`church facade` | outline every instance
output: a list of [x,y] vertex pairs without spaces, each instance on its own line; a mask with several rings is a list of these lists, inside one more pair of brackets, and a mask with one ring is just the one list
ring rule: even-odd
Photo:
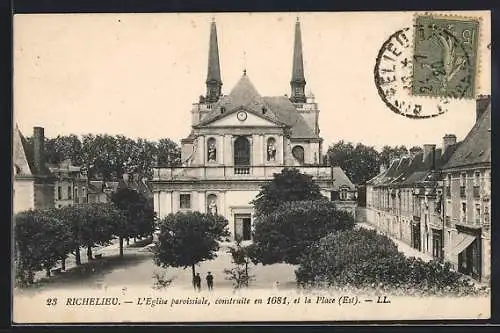
[[154,208],[159,218],[180,211],[196,211],[216,213],[224,216],[229,220],[231,236],[251,240],[253,209],[251,202],[258,194],[262,185],[285,167],[294,167],[304,173],[312,175],[313,179],[320,187],[324,195],[338,202],[338,206],[355,214],[356,200],[355,187],[341,168],[327,166],[322,163],[323,140],[319,135],[319,108],[313,97],[305,94],[306,81],[304,71],[300,22],[296,21],[291,86],[291,95],[267,97],[260,95],[245,71],[240,79],[228,95],[223,95],[219,58],[216,22],[211,23],[206,94],[191,108],[192,125],[190,134],[181,141],[182,151],[182,167],[156,167],[151,183],[154,200]]

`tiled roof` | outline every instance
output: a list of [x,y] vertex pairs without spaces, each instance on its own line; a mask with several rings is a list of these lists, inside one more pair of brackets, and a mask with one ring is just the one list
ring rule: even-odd
[[291,101],[285,96],[277,96],[273,97],[264,97],[264,99],[268,104],[270,106],[271,110],[276,116],[278,120],[290,126],[291,128],[291,137],[294,138],[318,138],[318,137],[306,122],[304,118],[297,111],[295,107]]
[[343,170],[339,167],[334,167],[333,166],[332,171],[334,182],[334,190],[338,190],[342,187],[347,187],[351,190],[355,190],[355,186],[354,185],[347,176]]
[[136,191],[142,194],[147,198],[151,198],[152,196],[152,192],[148,185],[143,181],[143,180],[135,178],[131,174],[126,182],[123,178],[117,184],[117,189],[128,188]]
[[227,116],[227,115],[235,112],[242,107],[264,118],[276,123],[278,120],[272,112],[262,112],[263,108],[269,111],[269,107],[265,102],[261,96],[257,91],[249,79],[247,75],[243,75],[230,93],[229,95],[221,97],[221,99],[212,107],[212,111],[204,116],[201,120],[199,126],[202,126]]
[[89,182],[89,193],[95,194],[100,193],[104,193],[102,188],[108,189],[110,193],[111,192],[115,192],[117,190],[118,186],[118,182],[114,181],[93,180]]
[[[319,138],[306,122],[304,118],[298,113],[294,105],[286,96],[268,97],[262,97],[254,87],[247,75],[243,75],[229,95],[223,97],[212,107],[212,111],[206,115],[200,122],[200,126],[206,125],[229,114],[234,112],[243,107],[264,118],[279,125],[287,126],[291,128],[291,138]],[[225,111],[221,112],[221,107],[225,107]],[[265,114],[262,109],[265,109]]]
[[[490,132],[491,126],[491,102],[488,102],[485,110],[460,145],[454,152],[447,163],[443,167],[443,169],[448,169],[458,167],[484,163],[491,163],[491,136]],[[480,101],[482,105],[478,104],[478,108],[484,107],[484,101]]]

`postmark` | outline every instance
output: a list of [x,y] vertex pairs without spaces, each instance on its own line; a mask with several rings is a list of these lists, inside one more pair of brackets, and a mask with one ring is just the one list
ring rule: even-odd
[[413,95],[422,96],[458,98],[474,98],[475,94],[476,68],[477,64],[477,54],[479,35],[479,21],[474,19],[458,19],[428,15],[420,15],[415,18],[413,82],[411,91]]
[[414,119],[423,119],[435,117],[446,112],[451,99],[445,96],[437,98],[431,98],[412,95],[413,83],[413,70],[414,62],[411,38],[412,31],[407,27],[393,33],[383,44],[378,53],[374,70],[375,85],[381,98],[388,108],[397,114]]

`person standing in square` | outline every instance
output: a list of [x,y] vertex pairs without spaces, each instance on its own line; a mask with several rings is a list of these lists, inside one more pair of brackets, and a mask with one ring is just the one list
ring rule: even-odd
[[208,290],[213,290],[213,276],[210,271],[207,275],[206,278]]

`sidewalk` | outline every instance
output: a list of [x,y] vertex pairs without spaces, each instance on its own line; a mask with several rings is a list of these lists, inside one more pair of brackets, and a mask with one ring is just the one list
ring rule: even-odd
[[[97,254],[103,257],[107,257],[119,254],[119,239],[112,240],[110,245],[104,246],[97,246],[92,248],[92,254],[95,259]],[[65,262],[65,271],[69,271],[75,267],[77,267],[75,258],[76,258],[74,254],[69,254]],[[89,261],[87,257],[87,247],[80,247],[80,257],[82,265],[87,264]],[[133,247],[132,246],[134,243],[132,239],[129,247],[124,239],[123,250],[124,248],[124,254],[130,251],[136,251],[141,248]],[[46,271],[39,271],[35,273],[35,282],[46,277]],[[51,276],[55,275],[53,271],[61,268],[60,260],[57,265],[50,271],[52,272]]]
[[[421,252],[416,249],[413,248],[407,244],[395,238],[388,235],[384,235],[394,241],[398,247],[398,250],[404,254],[408,257],[414,257],[422,259],[424,261],[428,262],[434,259],[429,255]],[[357,222],[357,225],[363,228],[370,230],[375,230],[377,229],[373,226],[365,222]],[[377,230],[377,233],[381,234],[380,231]]]

